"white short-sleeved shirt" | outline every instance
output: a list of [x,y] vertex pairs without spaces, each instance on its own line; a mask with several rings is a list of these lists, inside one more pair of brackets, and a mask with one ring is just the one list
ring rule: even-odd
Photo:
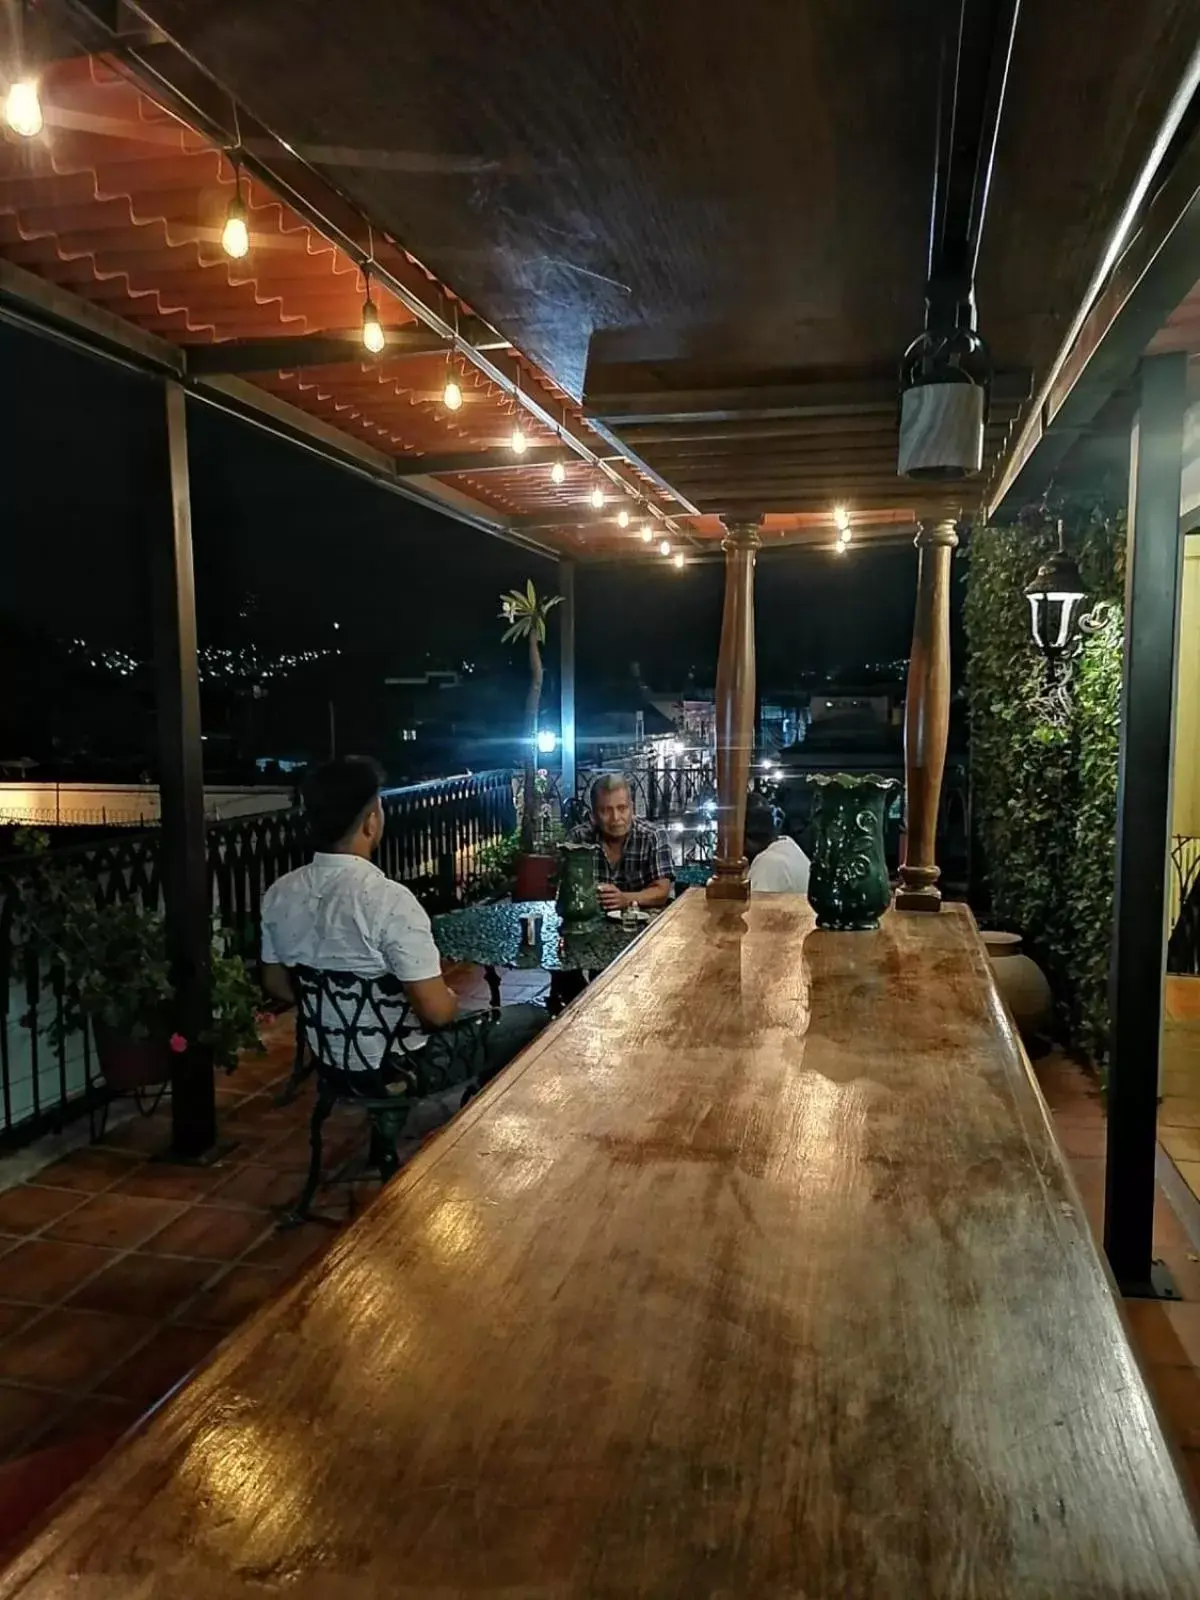
[[781,836],[775,840],[751,862],[749,880],[751,892],[782,893],[806,893],[809,885],[810,861],[795,841],[789,836]]
[[[391,880],[370,861],[349,853],[317,853],[310,864],[287,874],[270,886],[263,898],[261,954],[264,962],[349,972],[370,980],[390,973],[403,982],[418,982],[441,976],[442,966],[427,914],[410,890]],[[365,1037],[360,1048],[369,1059],[372,1041]]]

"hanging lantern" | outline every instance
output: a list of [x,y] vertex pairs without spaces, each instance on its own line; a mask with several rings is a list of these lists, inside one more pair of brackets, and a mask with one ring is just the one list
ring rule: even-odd
[[1042,563],[1035,577],[1025,590],[1030,609],[1030,623],[1033,642],[1046,661],[1051,677],[1055,674],[1060,663],[1072,659],[1081,648],[1085,637],[1103,625],[1103,619],[1084,611],[1087,594],[1077,563],[1065,550],[1061,520],[1058,525],[1058,549]]

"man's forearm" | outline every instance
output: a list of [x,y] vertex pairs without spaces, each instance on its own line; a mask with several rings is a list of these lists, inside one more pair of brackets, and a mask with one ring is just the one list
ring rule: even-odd
[[663,878],[656,881],[643,890],[631,893],[625,896],[626,904],[636,901],[640,908],[653,909],[667,904],[672,890],[672,880]]

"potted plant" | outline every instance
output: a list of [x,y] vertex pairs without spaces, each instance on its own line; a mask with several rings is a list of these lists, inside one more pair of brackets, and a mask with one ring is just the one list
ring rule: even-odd
[[501,616],[508,624],[502,641],[508,643],[525,640],[528,649],[530,680],[525,709],[526,731],[523,767],[524,776],[521,827],[521,851],[516,863],[515,895],[519,899],[548,899],[557,858],[538,838],[539,812],[536,757],[539,713],[543,679],[541,647],[546,642],[548,613],[561,601],[561,596],[539,597],[532,580],[527,580],[525,591],[517,589],[501,596]]
[[[46,845],[35,847],[38,862],[26,881],[22,907],[24,934],[49,962],[63,999],[46,1031],[56,1044],[91,1024],[100,1068],[109,1087],[120,1093],[163,1082],[171,1076],[173,1056],[187,1051],[190,1041],[170,1029],[169,1012],[173,994],[162,915],[136,898],[104,904],[93,881],[74,863],[56,863]],[[215,1063],[232,1072],[241,1049],[262,1048],[258,1031],[259,995],[243,959],[230,949],[228,936],[216,928],[211,952],[212,1019],[196,1042],[212,1050]]]

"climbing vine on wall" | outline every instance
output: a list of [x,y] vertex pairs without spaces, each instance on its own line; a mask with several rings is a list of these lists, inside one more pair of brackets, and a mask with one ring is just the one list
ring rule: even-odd
[[[1068,1041],[1102,1063],[1108,1037],[1108,971],[1114,888],[1116,800],[1121,675],[1124,520],[1109,507],[1074,505],[1033,512],[1013,526],[980,527],[971,536],[965,615],[974,825],[992,923],[1021,932],[1055,988],[1063,1031]],[[1086,643],[1076,666],[1067,711],[1058,714],[1046,703],[1044,663],[1032,645],[1024,589],[1055,542],[1054,517],[1063,516],[1067,546],[1078,562],[1091,600],[1110,601],[1106,626]]]

